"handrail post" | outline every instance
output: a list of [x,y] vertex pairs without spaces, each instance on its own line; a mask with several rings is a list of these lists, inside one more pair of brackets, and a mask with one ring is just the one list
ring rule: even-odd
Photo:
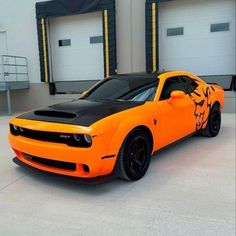
[[3,77],[3,81],[5,81],[5,75],[4,62],[4,58],[3,60],[4,56],[2,54],[1,59],[2,59],[2,63]]
[[15,60],[15,68],[16,78],[16,82],[18,79],[17,68],[16,57],[14,58]]
[[10,117],[12,114],[11,102],[10,89],[8,85],[7,88],[7,92],[6,90],[7,94],[7,100],[8,114]]

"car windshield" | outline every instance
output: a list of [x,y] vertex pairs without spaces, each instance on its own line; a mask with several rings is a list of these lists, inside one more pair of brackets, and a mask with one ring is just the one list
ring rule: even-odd
[[101,99],[108,100],[113,99],[131,101],[153,101],[157,88],[159,81],[157,78],[150,78],[138,77],[132,78],[128,77],[122,78],[124,77],[115,77],[111,78],[105,79],[100,82],[87,92],[87,94],[82,98],[93,99]]

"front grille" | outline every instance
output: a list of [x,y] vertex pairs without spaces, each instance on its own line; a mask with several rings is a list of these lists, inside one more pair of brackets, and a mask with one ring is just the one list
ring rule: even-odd
[[37,131],[24,128],[18,128],[17,132],[13,127],[13,125],[10,125],[10,129],[12,134],[14,135],[18,135],[32,139],[49,142],[63,143],[67,143],[70,138],[74,138],[72,134],[68,134],[62,133],[53,132]]
[[60,133],[56,132],[40,131],[33,130],[20,127],[17,127],[17,131],[12,124],[10,124],[10,128],[11,134],[12,134],[16,136],[21,136],[32,139],[41,141],[59,143],[63,143],[73,147],[82,147],[86,148],[91,147],[92,144],[86,142],[83,135],[81,135],[81,139],[80,141],[76,141],[71,133]]
[[24,158],[36,163],[46,166],[51,167],[67,170],[74,171],[76,170],[76,164],[74,163],[58,161],[53,160],[49,159],[46,159],[30,155],[23,153],[23,156]]

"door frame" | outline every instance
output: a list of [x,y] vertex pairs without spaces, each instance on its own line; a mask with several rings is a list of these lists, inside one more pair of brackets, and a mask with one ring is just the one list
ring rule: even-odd
[[53,82],[52,77],[50,72],[50,68],[49,51],[50,49],[48,41],[48,17],[66,16],[89,13],[90,12],[102,11],[103,23],[103,35],[104,67],[104,78],[117,73],[117,64],[116,41],[116,28],[115,5],[115,0],[103,0],[99,1],[95,0],[82,0],[78,1],[70,0],[52,0],[54,1],[38,2],[36,4],[36,11],[37,27],[38,37],[39,57],[40,61],[41,81],[48,83]]

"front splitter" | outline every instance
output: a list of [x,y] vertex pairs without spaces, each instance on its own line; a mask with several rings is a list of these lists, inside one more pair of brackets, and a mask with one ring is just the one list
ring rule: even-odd
[[21,167],[27,171],[34,174],[35,175],[45,176],[46,177],[55,179],[60,180],[77,183],[84,184],[90,184],[92,185],[101,184],[113,179],[117,178],[116,172],[114,171],[109,175],[96,177],[94,178],[84,178],[61,175],[44,171],[33,167],[26,164],[20,160],[16,157],[14,159],[13,157],[13,162]]

